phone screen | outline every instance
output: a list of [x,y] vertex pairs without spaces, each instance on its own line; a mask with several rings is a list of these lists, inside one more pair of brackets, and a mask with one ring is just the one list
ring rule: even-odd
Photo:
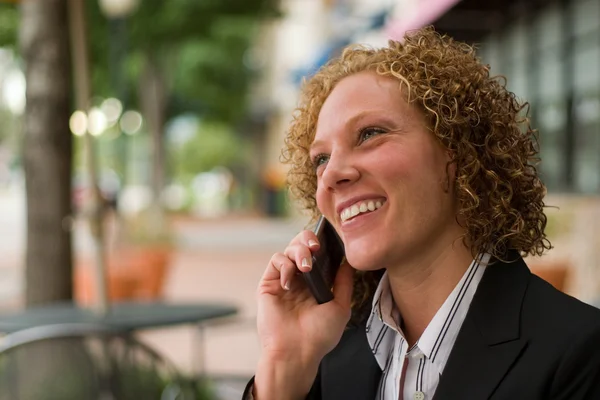
[[335,231],[332,225],[321,215],[314,230],[319,240],[320,246],[319,250],[312,255],[312,268],[310,272],[303,273],[306,282],[313,295],[319,304],[325,303],[333,299],[332,287],[339,267],[344,257],[344,248],[343,243]]

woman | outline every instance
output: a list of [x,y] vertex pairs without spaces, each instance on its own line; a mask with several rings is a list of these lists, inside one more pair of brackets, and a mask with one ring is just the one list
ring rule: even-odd
[[301,102],[287,135],[285,156],[290,165],[289,180],[292,192],[315,218],[322,213],[335,228],[345,245],[346,259],[334,281],[334,300],[318,306],[297,274],[311,269],[311,253],[320,246],[312,231],[302,231],[283,252],[272,256],[258,287],[258,329],[262,351],[253,382],[248,385],[245,397],[259,399],[491,399],[600,399],[600,311],[561,293],[531,273],[520,256],[541,254],[551,246],[545,235],[544,188],[533,164],[537,152],[534,132],[522,112],[527,108],[475,57],[473,49],[425,28],[381,49],[349,48],[310,79],[303,88]]

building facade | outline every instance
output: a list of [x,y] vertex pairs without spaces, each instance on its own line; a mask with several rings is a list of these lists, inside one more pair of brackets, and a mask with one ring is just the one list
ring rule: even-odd
[[433,23],[438,29],[456,38],[476,44],[483,60],[491,65],[492,73],[507,76],[509,89],[532,106],[530,112],[533,126],[538,129],[542,160],[540,166],[541,173],[550,193],[570,193],[588,195],[600,194],[600,2],[596,0],[559,0],[541,1],[533,0],[476,2],[472,0],[466,0],[455,4]]

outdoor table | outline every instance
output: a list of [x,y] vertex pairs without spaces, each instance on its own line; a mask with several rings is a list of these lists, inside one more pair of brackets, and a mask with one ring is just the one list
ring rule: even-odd
[[162,302],[124,302],[120,303],[112,303],[107,315],[102,315],[91,309],[72,303],[56,303],[32,307],[21,311],[4,314],[0,314],[0,333],[12,333],[21,330],[46,325],[87,323],[95,324],[123,332],[131,332],[146,329],[193,323],[204,323],[214,320],[235,315],[238,311],[236,307],[227,304],[211,303],[173,304]]
[[205,303],[171,304],[163,302],[129,302],[113,303],[105,316],[92,309],[69,302],[61,302],[32,307],[16,312],[0,314],[0,333],[11,334],[34,328],[42,329],[49,327],[62,325],[66,327],[80,325],[93,325],[122,334],[131,334],[141,330],[188,324],[194,324],[198,326],[198,330],[200,345],[198,357],[200,362],[197,372],[202,373],[204,369],[204,340],[203,329],[207,324],[236,315],[238,310],[235,306],[219,303]]

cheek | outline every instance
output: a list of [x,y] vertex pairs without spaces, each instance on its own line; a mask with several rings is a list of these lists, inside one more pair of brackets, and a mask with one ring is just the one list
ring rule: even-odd
[[423,145],[420,149],[422,151],[416,151],[411,154],[410,163],[410,176],[415,180],[424,184],[427,184],[429,189],[434,188],[430,185],[434,185],[436,190],[437,189],[441,188],[446,180],[447,176],[446,167],[449,159],[445,153],[440,149],[438,147],[428,143],[430,145]]
[[419,156],[414,154],[410,155],[399,154],[394,157],[380,159],[381,167],[375,174],[384,182],[386,182],[386,190],[391,190],[390,194],[394,193],[405,201],[407,197],[420,197],[414,195],[432,186],[430,183],[431,179],[427,166],[423,164]]
[[368,163],[371,167],[370,169],[372,174],[377,177],[390,181],[404,180],[411,175],[414,174],[415,156],[407,151],[401,150],[403,151],[390,151],[382,152],[373,155],[372,159]]
[[420,219],[424,217],[414,209],[433,211],[442,207],[447,197],[443,190],[446,180],[445,163],[436,161],[435,154],[427,151],[398,152],[395,157],[385,157],[380,160],[381,166],[378,175],[386,182],[390,194],[394,193],[400,208],[398,212],[402,213],[404,208],[411,210],[408,214],[415,214],[410,217],[403,215],[402,219],[408,222],[415,223],[414,218]]

